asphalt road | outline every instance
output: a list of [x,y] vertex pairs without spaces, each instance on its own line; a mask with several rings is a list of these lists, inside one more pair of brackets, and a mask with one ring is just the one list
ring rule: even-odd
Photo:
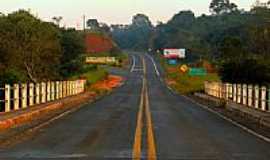
[[15,144],[10,147],[1,149],[0,154],[0,160],[5,159],[107,159],[165,159],[202,160],[270,160],[270,144],[250,134],[193,103],[184,97],[172,93],[166,86],[161,78],[163,74],[159,64],[146,54],[131,53],[130,55],[132,64],[129,71],[124,74],[127,78],[125,85],[114,91],[114,93],[92,104],[86,105],[76,112],[55,121],[22,141]]

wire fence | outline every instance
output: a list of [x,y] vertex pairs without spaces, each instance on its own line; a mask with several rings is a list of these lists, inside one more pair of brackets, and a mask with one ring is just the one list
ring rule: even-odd
[[84,92],[85,91],[85,87],[86,81],[84,80],[77,80],[73,81],[56,81],[44,82],[33,84],[35,83],[14,84],[12,85],[6,84],[0,87],[0,112],[8,112],[23,109],[34,105],[43,104],[49,102],[50,102],[64,98],[70,96],[76,95]]
[[269,112],[270,110],[270,88],[268,88],[264,86],[255,85],[241,84],[235,84],[216,82],[205,82],[204,87],[206,95],[207,94],[221,99],[233,101],[233,102],[244,105],[245,106],[252,107],[259,110]]

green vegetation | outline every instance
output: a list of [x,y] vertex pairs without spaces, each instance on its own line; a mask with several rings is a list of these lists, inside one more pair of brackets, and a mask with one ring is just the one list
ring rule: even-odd
[[[246,11],[238,9],[237,5],[227,0],[212,0],[209,9],[213,15],[202,15],[196,18],[193,12],[189,10],[185,11],[181,11],[173,16],[166,24],[161,22],[156,26],[152,26],[147,16],[143,15],[138,15],[133,18],[132,24],[128,25],[116,25],[112,26],[113,30],[113,37],[120,47],[127,49],[139,49],[148,50],[149,47],[154,51],[166,48],[186,48],[188,57],[194,59],[205,59],[218,65],[219,73],[223,81],[238,83],[245,81],[247,83],[270,83],[270,77],[268,73],[270,73],[269,63],[270,55],[270,3],[266,4],[257,2],[250,11]],[[256,72],[260,69],[264,72]],[[233,64],[233,68],[229,67]]]
[[7,82],[12,81],[31,81],[35,82],[44,79],[54,79],[60,77],[59,71],[60,61],[62,55],[60,42],[59,35],[59,29],[54,25],[47,22],[44,22],[38,19],[26,11],[21,10],[5,16],[6,15],[0,15],[0,58],[0,73],[1,81]]
[[190,76],[186,73],[181,73],[180,68],[181,65],[173,66],[171,66],[167,64],[165,59],[161,57],[159,59],[162,65],[166,72],[166,77],[168,85],[172,88],[178,92],[182,94],[188,94],[201,91],[204,89],[204,82],[207,81],[220,81],[220,78],[217,73],[210,73],[205,76]]
[[[0,63],[0,83],[2,84],[6,83],[29,82],[37,82],[49,80],[74,79],[82,78],[86,79],[88,84],[92,84],[107,77],[108,74],[106,70],[95,65],[85,65],[85,40],[84,33],[71,28],[66,29],[58,27],[63,17],[52,17],[56,24],[42,21],[28,12],[23,10],[22,10],[6,15],[0,15]],[[115,51],[110,53],[99,54],[100,56],[105,55],[116,56],[120,59],[124,59],[125,55],[119,53]]]
[[218,75],[213,73],[205,76],[190,76],[186,74],[183,74],[179,72],[178,73],[174,72],[175,73],[168,73],[168,78],[173,80],[177,83],[172,83],[170,86],[178,92],[182,94],[187,94],[196,92],[201,91],[204,89],[204,82],[207,81],[218,81],[220,80]]
[[86,79],[87,81],[87,85],[90,85],[95,83],[106,78],[108,76],[108,72],[104,69],[95,65],[85,65],[81,71],[72,75],[70,79],[80,79],[78,78]]
[[0,60],[0,83],[30,82],[37,82],[41,81],[65,79],[69,78],[70,74],[75,72],[79,72],[83,64],[80,56],[85,52],[84,41],[84,35],[80,32],[73,29],[69,29],[59,28],[60,18],[57,19],[57,25],[47,22],[42,21],[28,12],[23,10],[19,10],[10,14],[0,16]]
[[130,25],[112,25],[111,27],[113,31],[112,36],[118,45],[123,49],[142,50],[148,50],[149,46],[149,42],[151,39],[151,35],[154,28],[152,24],[147,16],[142,14],[138,14],[133,17],[132,24]]

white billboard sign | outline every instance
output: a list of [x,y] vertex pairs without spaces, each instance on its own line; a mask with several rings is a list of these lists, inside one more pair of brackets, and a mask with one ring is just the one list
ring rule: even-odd
[[184,49],[164,49],[164,56],[167,58],[186,58],[186,50]]

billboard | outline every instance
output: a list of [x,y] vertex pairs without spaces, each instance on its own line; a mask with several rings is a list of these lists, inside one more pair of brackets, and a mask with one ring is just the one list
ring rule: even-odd
[[179,58],[183,59],[186,58],[186,50],[184,49],[164,49],[164,52],[163,53],[165,58]]
[[114,57],[86,57],[86,63],[89,64],[118,64],[118,60]]

